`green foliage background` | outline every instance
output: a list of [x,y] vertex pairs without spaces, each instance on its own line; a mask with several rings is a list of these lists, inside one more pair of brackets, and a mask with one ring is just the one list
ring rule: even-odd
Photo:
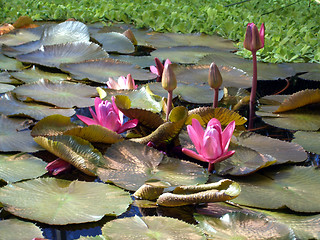
[[239,0],[201,0],[197,1],[185,0],[90,0],[51,0],[47,1],[21,0],[0,0],[0,22],[14,22],[19,16],[27,15],[36,20],[65,20],[69,18],[74,18],[82,22],[113,21],[132,23],[138,27],[150,27],[156,31],[189,33],[198,32],[209,34],[217,33],[224,37],[235,41],[240,50],[238,54],[249,58],[251,53],[243,49],[242,43],[247,23],[253,22],[260,26],[263,21],[266,26],[266,37],[265,48],[257,53],[260,60],[268,62],[320,62],[320,47],[319,43],[320,25],[320,5],[314,0],[251,0],[239,4],[229,5],[241,1]]

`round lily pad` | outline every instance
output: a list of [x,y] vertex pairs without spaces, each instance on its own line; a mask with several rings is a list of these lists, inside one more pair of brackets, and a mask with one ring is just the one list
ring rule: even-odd
[[243,178],[233,178],[241,187],[241,194],[235,199],[231,201],[243,205],[268,209],[277,209],[287,207],[294,211],[301,212],[320,212],[320,205],[314,203],[318,202],[320,194],[319,183],[320,185],[320,172],[316,169],[312,167],[305,167],[295,166],[278,170],[276,169],[272,171],[264,171],[263,174],[255,174],[247,176]]
[[171,184],[171,186],[200,184],[206,182],[208,178],[208,173],[200,166],[196,164],[174,158],[167,157],[155,149],[141,144],[129,141],[123,141],[112,145],[107,151],[104,156],[106,162],[104,168],[98,168],[97,172],[100,179],[106,182],[111,182],[118,186],[134,192],[148,180],[153,179],[157,179]]
[[15,86],[7,84],[1,84],[0,82],[0,94],[3,93],[11,91],[15,88]]
[[49,224],[58,225],[62,225],[74,223],[81,223],[101,220],[105,214],[115,216],[125,212],[132,200],[130,194],[117,187],[102,183],[93,182],[71,181],[53,178],[41,178],[8,185],[0,189],[0,200],[6,210],[15,215],[21,217]]
[[199,222],[198,226],[208,235],[210,239],[224,240],[241,239],[266,239],[273,240],[275,239],[280,240],[294,239],[290,228],[283,224],[271,221],[266,218],[253,214],[247,214],[240,212],[234,212],[232,213],[228,213],[219,218],[218,218],[196,214],[195,217],[198,222]]
[[88,79],[100,83],[106,83],[109,79],[109,77],[116,79],[122,76],[126,76],[130,73],[133,79],[138,80],[148,80],[155,79],[156,75],[151,73],[148,71],[140,68],[134,65],[124,62],[117,61],[109,58],[110,59],[90,60],[84,62],[78,63],[61,64],[60,69],[67,72],[71,73],[73,77],[80,80],[84,79]]
[[16,182],[25,179],[29,179],[38,177],[46,173],[47,171],[45,168],[47,163],[38,158],[26,153],[22,153],[20,154],[14,154],[16,155],[8,154],[0,154],[0,178],[7,182]]
[[155,239],[164,240],[168,239],[175,240],[203,240],[207,238],[204,235],[201,230],[194,226],[185,222],[176,219],[165,217],[152,216],[144,217],[135,216],[130,218],[118,219],[109,222],[102,227],[102,234],[105,238],[110,239],[118,240],[127,239],[138,239],[151,240]]
[[16,88],[13,92],[17,94],[17,98],[21,99],[29,97],[37,101],[45,102],[50,103],[59,107],[66,108],[71,108],[75,106],[80,107],[86,107],[94,105],[94,98],[89,98],[96,95],[96,88],[84,84],[65,82],[53,83],[48,80],[43,79],[39,81],[34,83],[22,85]]
[[61,63],[70,63],[79,62],[91,59],[107,58],[108,54],[98,45],[94,43],[86,42],[74,42],[70,43],[65,43],[53,45],[45,46],[35,51],[17,56],[16,59],[22,62],[24,62],[42,65],[50,67],[54,67],[58,68]]
[[294,138],[293,142],[299,144],[307,151],[312,152],[318,154],[320,154],[320,132],[309,132],[297,131],[294,135],[295,140]]
[[5,220],[1,220],[0,223],[0,233],[1,239],[10,240],[18,240],[16,239],[23,240],[28,240],[38,238],[43,238],[43,235],[41,229],[34,224],[30,222],[27,222],[16,219],[9,219]]
[[46,105],[39,105],[41,104],[23,102],[19,101],[10,94],[6,94],[0,97],[0,113],[2,113],[8,116],[26,116],[39,120],[47,116],[55,114],[59,114],[65,116],[71,116],[75,114],[75,110],[73,109],[54,108]]
[[23,64],[15,59],[10,58],[5,56],[2,54],[0,54],[0,69],[3,70],[8,70],[15,71],[20,70],[24,68]]

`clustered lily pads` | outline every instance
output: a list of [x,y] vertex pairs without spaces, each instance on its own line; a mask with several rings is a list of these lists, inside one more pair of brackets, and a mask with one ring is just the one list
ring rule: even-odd
[[[177,42],[170,44],[154,34],[151,45],[143,38],[146,34],[121,27],[90,27],[78,21],[68,21],[57,24],[45,24],[34,29],[17,29],[1,37],[0,69],[5,71],[0,74],[0,160],[0,178],[3,182],[0,188],[0,202],[3,210],[20,218],[0,220],[0,235],[11,239],[8,229],[28,229],[33,238],[43,238],[43,233],[33,222],[45,223],[53,226],[93,222],[100,222],[102,234],[91,237],[82,236],[78,239],[124,239],[129,238],[158,239],[228,239],[247,236],[254,238],[289,239],[306,235],[297,224],[280,217],[270,220],[272,213],[262,216],[252,211],[229,211],[219,216],[209,216],[188,210],[189,223],[160,214],[162,207],[178,212],[185,207],[206,204],[209,215],[215,215],[209,205],[224,202],[245,208],[250,207],[277,210],[285,208],[293,214],[309,213],[314,214],[310,218],[318,219],[319,207],[314,205],[320,193],[316,190],[320,175],[314,166],[295,166],[305,164],[308,157],[307,151],[319,154],[317,143],[307,142],[309,138],[319,139],[319,89],[309,89],[287,96],[282,95],[268,96],[257,99],[259,111],[255,114],[268,124],[296,131],[293,143],[263,135],[254,131],[254,117],[244,111],[233,111],[249,104],[249,95],[238,85],[249,86],[250,77],[242,71],[229,66],[219,66],[215,63],[194,65],[215,52],[213,44],[205,40],[206,46],[197,45],[183,46],[183,41],[177,36]],[[256,25],[249,24],[244,46],[254,53],[263,46],[264,27],[257,36]],[[139,207],[139,214],[132,217],[116,218],[128,210],[133,202]],[[157,210],[159,216],[149,216],[144,213],[144,205]],[[251,99],[251,111],[256,100],[256,93],[253,89]],[[247,120],[246,115],[250,118],[250,132],[246,128]],[[16,39],[21,34],[26,34],[26,39]],[[149,65],[151,55],[155,62]],[[256,81],[257,73],[255,64],[254,75]],[[313,225],[319,228],[318,222]],[[189,224],[197,222],[196,226]]]

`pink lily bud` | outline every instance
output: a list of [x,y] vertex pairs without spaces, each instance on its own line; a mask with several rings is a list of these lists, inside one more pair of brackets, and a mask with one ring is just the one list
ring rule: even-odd
[[49,173],[53,175],[57,175],[70,169],[71,168],[71,164],[67,162],[60,158],[57,159],[47,164],[46,169]]
[[171,66],[171,64],[165,64],[164,69],[162,75],[162,86],[165,90],[169,91],[173,91],[177,86],[177,82],[176,77]]
[[264,47],[264,39],[265,29],[264,24],[261,25],[259,33],[257,26],[253,23],[248,23],[247,27],[246,32],[244,43],[244,47],[251,52],[256,51]]
[[208,82],[209,86],[214,89],[219,88],[221,85],[223,81],[221,74],[218,67],[217,66],[214,62],[212,62],[209,69]]
[[[150,71],[158,76],[157,78],[157,82],[161,82],[162,75],[164,67],[164,66],[161,62],[156,56],[155,59],[156,66],[150,66]],[[167,60],[166,58],[165,65],[167,64],[171,64],[171,62],[168,58]]]
[[182,152],[190,157],[194,158],[201,161],[208,162],[210,168],[210,164],[216,163],[224,160],[232,156],[235,151],[228,151],[228,149],[235,126],[235,121],[230,122],[226,128],[222,131],[221,125],[218,119],[212,118],[208,123],[205,132],[200,123],[197,119],[192,119],[192,125],[188,125],[187,129],[189,136],[195,147],[198,153],[183,147]]

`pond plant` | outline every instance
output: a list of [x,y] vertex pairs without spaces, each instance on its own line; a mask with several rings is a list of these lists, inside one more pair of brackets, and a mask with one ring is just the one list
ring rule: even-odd
[[[81,235],[70,235],[64,239],[230,239],[239,238],[262,239],[320,239],[320,208],[317,202],[320,194],[319,154],[319,141],[310,143],[310,138],[319,140],[320,118],[319,106],[320,96],[319,83],[312,89],[300,89],[286,95],[269,95],[257,94],[258,88],[256,60],[254,59],[253,78],[232,67],[218,65],[217,51],[210,40],[202,44],[187,46],[180,43],[203,41],[202,36],[155,33],[125,25],[87,25],[75,20],[58,23],[51,23],[31,28],[10,30],[0,37],[2,45],[0,59],[0,88],[2,92],[0,99],[0,180],[0,199],[1,207],[0,236],[6,239],[57,239],[53,232],[66,232],[70,229],[81,229]],[[263,47],[264,26],[259,31],[253,23],[247,25],[244,47],[254,54]],[[253,108],[255,104],[257,118],[252,118]],[[229,50],[221,53],[227,56],[232,45],[227,45]],[[38,24],[28,20],[25,26]]]

